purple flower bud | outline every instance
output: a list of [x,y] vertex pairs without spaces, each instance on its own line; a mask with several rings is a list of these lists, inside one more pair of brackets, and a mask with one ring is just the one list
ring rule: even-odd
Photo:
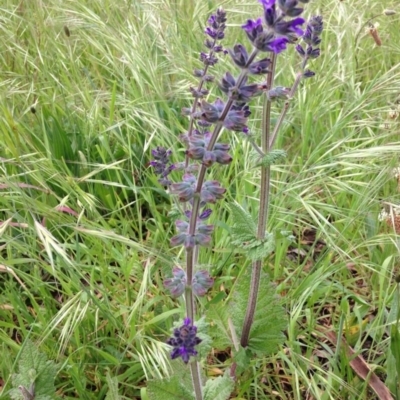
[[199,90],[195,88],[191,87],[189,89],[193,96],[193,97],[197,98],[201,98],[205,96],[209,93],[209,90],[205,89],[201,89]]
[[195,295],[200,297],[205,295],[208,289],[211,288],[214,282],[214,279],[210,277],[208,271],[203,270],[201,271],[197,271],[194,276],[192,282],[192,288],[193,292]]
[[175,223],[176,226],[179,232],[186,232],[189,226],[188,222],[181,220],[177,220]]
[[207,27],[204,32],[213,39],[215,39],[217,37],[218,33],[218,31],[210,27]]
[[194,72],[194,76],[197,77],[203,77],[204,73],[204,70],[202,69],[195,69]]
[[204,65],[208,65],[211,66],[215,65],[218,61],[218,59],[213,55],[202,52],[201,54],[200,52],[200,58]]
[[295,17],[299,15],[303,12],[303,9],[301,8],[296,7],[299,1],[295,0],[281,0],[277,3],[279,7],[285,15],[291,17]]
[[175,247],[181,245],[183,245],[185,242],[187,235],[186,233],[179,233],[179,234],[175,236],[170,239],[170,245],[171,247]]
[[184,246],[186,250],[193,249],[197,243],[196,242],[195,236],[191,235],[188,234],[185,239]]
[[287,99],[291,89],[289,88],[278,86],[268,91],[268,98],[271,102],[272,101],[279,99]]
[[216,158],[216,162],[222,165],[226,165],[230,163],[232,160],[232,158],[228,153],[224,151],[214,150],[213,152]]
[[214,104],[209,103],[204,100],[201,103],[201,113],[202,118],[208,122],[213,123],[217,122],[219,118],[221,110]]
[[188,201],[192,199],[194,195],[196,182],[196,178],[191,174],[185,174],[183,177],[183,181],[178,183],[175,183],[170,186],[170,193],[178,195],[179,201],[184,202]]
[[231,89],[236,86],[236,81],[235,79],[230,72],[226,72],[222,78],[220,84],[219,83],[220,88],[224,93],[228,94]]
[[211,235],[214,229],[214,225],[205,225],[201,223],[200,222],[197,228],[197,232],[207,235]]
[[252,74],[256,75],[261,74],[265,74],[269,72],[268,68],[271,62],[269,58],[264,58],[264,59],[251,63],[249,67],[248,68],[249,73]]
[[164,287],[168,290],[169,290],[173,298],[174,297],[178,297],[182,295],[185,289],[187,281],[187,279],[185,271],[178,267],[174,267],[172,272],[173,276],[172,278],[165,279],[164,282]]
[[309,78],[315,76],[315,72],[314,72],[310,70],[306,70],[305,72],[304,70],[303,77],[305,78]]
[[203,246],[207,246],[210,244],[211,240],[211,236],[206,235],[199,233],[195,235],[194,236],[194,240],[196,245]]
[[320,49],[318,48],[314,48],[316,49],[312,49],[312,51],[310,53],[309,57],[312,59],[318,58],[320,55]]
[[185,318],[182,326],[174,330],[173,337],[167,340],[167,344],[171,345],[173,348],[171,352],[171,359],[175,359],[181,357],[184,363],[188,363],[191,356],[195,356],[198,354],[194,347],[200,343],[201,343],[201,339],[197,335],[197,327],[193,325],[190,318]]
[[306,53],[305,52],[303,48],[299,43],[295,48],[296,50],[300,55],[300,56],[304,57]]
[[212,210],[210,209],[204,209],[200,215],[199,214],[199,218],[200,220],[204,220],[208,219],[212,212]]
[[246,126],[247,120],[247,118],[245,115],[245,111],[243,110],[238,110],[233,108],[229,111],[227,116],[224,121],[224,127],[229,130],[241,132]]
[[201,192],[201,200],[207,203],[215,203],[217,199],[219,199],[223,198],[223,195],[226,191],[226,189],[222,187],[218,181],[206,181],[203,185]]
[[205,151],[204,155],[202,159],[202,164],[207,167],[209,167],[215,163],[216,161],[216,156],[213,151]]
[[247,51],[244,46],[240,44],[236,44],[232,50],[230,48],[229,52],[233,61],[238,67],[243,68],[246,66],[248,59],[248,55]]
[[216,78],[212,75],[206,74],[208,75],[205,75],[203,76],[203,80],[206,82],[213,82],[215,79]]
[[209,39],[206,39],[204,42],[205,47],[210,48],[208,49],[212,49],[214,45],[214,42],[216,42]]

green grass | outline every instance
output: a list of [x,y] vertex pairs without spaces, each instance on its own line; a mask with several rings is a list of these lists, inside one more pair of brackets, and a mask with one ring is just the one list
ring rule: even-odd
[[[191,75],[202,47],[204,22],[220,3],[189,0],[134,1],[116,0],[45,0],[0,1],[0,109],[0,287],[0,379],[6,399],[22,343],[30,337],[48,357],[58,362],[57,390],[64,398],[103,399],[107,391],[107,374],[118,378],[119,394],[128,399],[140,399],[147,380],[169,374],[168,346],[164,342],[176,320],[183,316],[183,306],[164,294],[162,281],[179,258],[179,250],[168,247],[175,229],[168,214],[172,205],[149,168],[150,150],[157,146],[176,147],[178,135],[185,131],[186,123],[179,110],[190,103],[189,87],[195,83]],[[252,367],[238,382],[235,399],[376,399],[364,381],[358,378],[341,352],[326,341],[324,330],[342,331],[357,353],[361,354],[383,381],[393,379],[394,369],[388,364],[390,328],[397,305],[395,275],[399,274],[399,240],[390,223],[377,220],[384,203],[400,204],[399,185],[391,170],[398,165],[400,116],[389,118],[390,111],[400,112],[399,6],[395,0],[378,2],[371,0],[316,0],[307,5],[307,13],[323,13],[325,24],[321,57],[312,64],[317,76],[302,83],[276,145],[289,153],[283,164],[274,166],[270,228],[297,232],[300,243],[293,249],[283,240],[264,269],[272,275],[287,305],[289,320],[286,345],[273,358],[253,360]],[[216,282],[207,300],[229,289],[248,261],[235,255],[230,247],[229,227],[232,223],[226,202],[218,203],[212,221],[217,225],[212,248],[200,254],[200,262],[211,265]],[[225,198],[257,209],[258,171],[251,168],[254,153],[242,137],[224,134],[224,139],[232,143],[233,164],[212,171],[228,190]],[[257,1],[223,1],[229,20],[226,46],[246,40],[238,25],[262,11]],[[396,10],[398,15],[377,18],[383,46],[377,47],[361,25],[387,7]],[[321,252],[305,245],[301,233],[305,228],[315,230],[317,237],[326,243]],[[210,376],[226,369],[230,363],[214,354],[205,366]],[[294,71],[286,68],[276,79],[280,85],[291,85]],[[258,134],[261,104],[255,102],[251,129]],[[295,65],[293,51],[281,57],[277,66]],[[215,69],[216,76],[233,67],[227,57]],[[183,150],[175,151],[176,160],[182,161]],[[303,257],[287,257],[305,251]]]

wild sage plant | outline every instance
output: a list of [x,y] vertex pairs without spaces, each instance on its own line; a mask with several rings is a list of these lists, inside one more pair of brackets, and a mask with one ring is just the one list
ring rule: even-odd
[[[172,347],[171,359],[179,358],[190,367],[193,389],[183,390],[181,381],[181,394],[197,400],[219,398],[229,398],[235,376],[238,372],[236,366],[243,363],[243,355],[261,354],[257,346],[249,347],[257,304],[261,299],[259,291],[263,261],[274,250],[274,235],[266,232],[270,186],[270,165],[283,153],[272,149],[294,94],[302,79],[311,77],[315,74],[306,68],[309,60],[319,56],[320,35],[322,31],[322,18],[318,16],[311,18],[307,23],[301,16],[303,9],[299,5],[309,0],[259,0],[263,8],[262,17],[247,21],[242,27],[250,42],[250,52],[241,44],[235,44],[232,49],[225,50],[221,44],[226,26],[226,12],[220,8],[207,22],[205,46],[209,51],[199,54],[203,67],[194,71],[194,75],[199,79],[198,87],[190,89],[194,99],[192,107],[183,110],[183,114],[189,118],[188,131],[180,137],[186,148],[186,160],[178,165],[170,162],[172,151],[159,147],[151,152],[154,158],[151,164],[159,177],[159,181],[180,204],[181,218],[176,221],[177,235],[171,239],[171,246],[185,246],[185,267],[177,266],[173,268],[171,277],[164,281],[165,288],[175,297],[184,296],[186,313],[183,324],[175,329],[172,337],[166,342]],[[200,317],[195,306],[195,297],[204,295],[213,284],[213,280],[208,271],[196,268],[199,249],[210,244],[214,226],[206,222],[212,212],[209,206],[223,198],[226,190],[217,180],[207,180],[208,171],[216,164],[228,164],[233,160],[229,153],[230,145],[219,141],[222,130],[240,132],[253,146],[257,154],[257,165],[261,168],[260,209],[257,225],[247,211],[234,203],[230,207],[236,222],[232,228],[232,243],[243,250],[248,258],[252,260],[250,286],[245,299],[246,311],[241,317],[242,327],[239,347],[234,325],[225,320],[231,330],[232,343],[238,355],[232,364],[230,375],[223,380],[203,385],[196,347],[201,343],[196,324]],[[291,88],[273,85],[278,54],[303,39],[295,48],[301,59],[298,73]],[[238,69],[237,73],[226,72],[218,82],[218,86],[225,97],[210,101],[206,85],[215,81],[209,70],[216,64],[221,53],[229,53],[233,63]],[[257,146],[257,136],[248,130],[248,119],[251,114],[249,103],[255,96],[263,96],[264,102],[261,139],[261,146]],[[282,111],[272,131],[271,129],[271,103],[280,98],[283,102]],[[182,171],[182,180],[174,184],[170,179],[170,174],[177,170]],[[274,329],[284,329],[278,322]],[[266,331],[268,326],[262,326],[261,330]],[[257,340],[263,342],[262,335]]]

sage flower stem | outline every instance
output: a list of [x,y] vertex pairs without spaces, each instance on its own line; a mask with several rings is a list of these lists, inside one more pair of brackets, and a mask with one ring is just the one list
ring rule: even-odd
[[[241,345],[245,348],[248,344],[250,332],[254,317],[257,301],[262,265],[262,261],[258,260],[253,262],[251,275],[250,290],[247,306],[241,337]],[[268,218],[268,214],[270,187],[270,166],[262,167],[261,168],[260,202],[257,232],[257,237],[264,240]],[[261,149],[266,155],[270,150],[270,142],[269,138],[270,134],[271,108],[271,101],[266,97],[264,103],[262,125]],[[277,55],[273,53],[271,59],[270,72],[267,77],[267,90],[269,90],[273,85]]]
[[194,360],[190,362],[191,376],[196,400],[203,400],[202,388],[199,364],[197,361]]

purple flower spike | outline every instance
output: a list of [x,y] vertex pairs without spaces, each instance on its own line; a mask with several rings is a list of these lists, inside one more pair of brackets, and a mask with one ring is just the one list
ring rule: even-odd
[[200,343],[201,343],[201,339],[197,335],[197,328],[192,322],[190,318],[185,318],[182,326],[174,330],[173,337],[167,340],[167,344],[171,345],[173,348],[171,352],[171,359],[175,359],[181,357],[184,363],[187,364],[189,361],[191,356],[195,356],[198,354],[194,347]]
[[170,163],[170,157],[172,153],[171,150],[167,150],[162,147],[158,147],[152,150],[151,152],[155,160],[150,161],[149,165],[153,167],[156,174],[160,177],[158,181],[164,186],[168,186],[172,183],[166,178],[176,167],[174,164]]

